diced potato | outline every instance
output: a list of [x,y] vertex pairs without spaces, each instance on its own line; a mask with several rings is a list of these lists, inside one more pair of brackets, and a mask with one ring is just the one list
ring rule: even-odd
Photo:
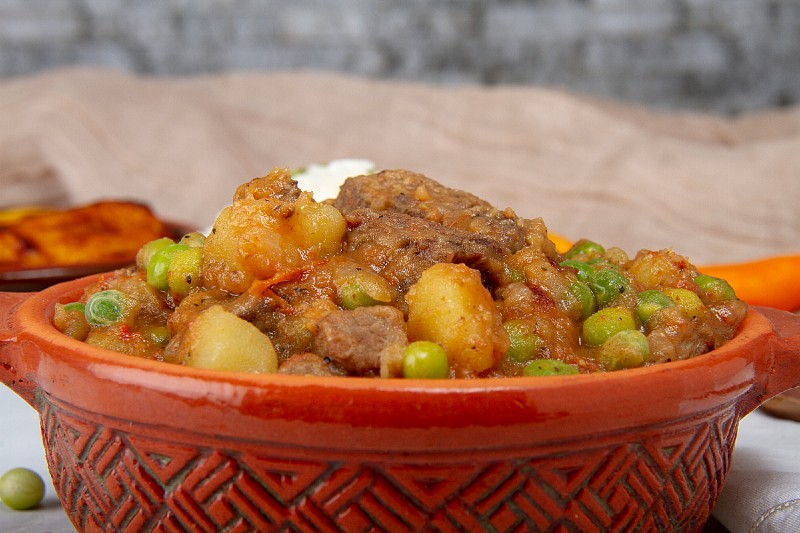
[[332,205],[313,202],[303,206],[295,212],[292,218],[294,222],[294,228],[297,237],[302,247],[315,252],[321,257],[326,257],[338,253],[347,228],[343,215]]
[[216,221],[212,232],[205,241],[203,251],[202,277],[204,286],[217,287],[235,294],[239,294],[245,291],[255,279],[268,279],[280,271],[295,268],[301,263],[301,257],[296,246],[289,237],[291,230],[287,220],[273,215],[272,205],[267,202],[255,203],[242,203],[223,209]]
[[669,288],[662,291],[676,303],[685,317],[689,319],[696,318],[701,318],[707,309],[698,295],[688,289],[674,288]]
[[277,275],[300,268],[310,259],[327,258],[339,252],[348,226],[343,216],[333,205],[315,203],[309,193],[300,193],[287,180],[289,176],[271,175],[253,181],[238,190],[234,203],[221,211],[203,245],[202,286],[219,288],[234,294],[241,294],[256,280],[267,280]]
[[629,264],[628,271],[641,290],[659,289],[665,286],[690,286],[697,271],[688,262],[686,258],[670,250],[651,251],[641,250]]
[[56,304],[54,310],[53,323],[56,328],[63,333],[73,338],[80,340],[85,340],[90,332],[90,327],[82,310],[66,310],[64,304]]
[[508,340],[500,323],[500,317],[489,291],[482,285],[479,272],[461,264],[440,263],[429,267],[409,290],[406,298],[408,305],[408,340],[428,340],[440,344],[447,354],[450,365],[458,376],[470,376],[491,368],[499,361],[508,346]]
[[199,314],[189,327],[187,334],[188,350],[185,362],[187,366],[219,370],[229,370],[256,373],[273,373],[277,371],[277,358],[275,350],[269,338],[250,323],[225,310],[220,305],[214,305]]

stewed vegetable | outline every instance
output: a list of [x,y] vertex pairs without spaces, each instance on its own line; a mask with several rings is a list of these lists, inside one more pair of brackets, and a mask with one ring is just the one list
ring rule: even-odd
[[617,370],[642,366],[648,361],[650,351],[646,336],[640,331],[633,329],[623,329],[610,336],[600,347],[598,358],[603,367],[608,370]]
[[637,296],[637,315],[641,324],[646,324],[651,317],[659,311],[666,307],[674,306],[675,302],[671,298],[661,291],[652,289],[640,292]]
[[552,376],[578,374],[578,370],[575,366],[567,364],[559,360],[547,359],[538,359],[527,364],[523,370],[523,375],[528,376]]
[[583,340],[589,347],[600,347],[613,336],[622,331],[636,329],[636,323],[631,313],[625,307],[606,307],[589,316],[583,323]]
[[420,174],[399,170],[349,178],[335,199],[319,202],[300,188],[286,169],[274,169],[270,174],[241,185],[208,234],[192,233],[177,241],[161,238],[142,246],[133,267],[99,279],[78,301],[55,306],[54,326],[73,338],[127,354],[198,368],[243,372],[426,379],[522,376],[539,377],[623,370],[690,358],[714,349],[733,337],[748,309],[725,280],[701,273],[688,259],[671,250],[642,250],[630,258],[625,251],[583,239],[560,253],[541,219],[523,219],[509,209],[501,210],[466,192],[450,189]]
[[589,285],[597,303],[601,307],[613,304],[630,290],[630,282],[623,274],[612,268],[606,268],[601,270],[593,271],[589,277]]
[[708,300],[717,301],[731,300],[737,298],[732,286],[725,280],[707,275],[702,274],[695,277],[694,281]]
[[[84,313],[86,320],[90,326],[99,327],[112,325],[122,321],[125,308],[126,296],[118,290],[111,289],[94,293],[88,298],[84,307]],[[76,304],[69,304],[64,308],[68,307],[73,309],[77,308]]]
[[540,352],[544,349],[545,343],[536,333],[535,323],[533,321],[524,319],[513,319],[503,323],[504,328],[509,340],[509,346],[505,354],[506,359],[513,363],[520,364],[528,363]]
[[434,342],[426,341],[416,341],[411,343],[405,348],[403,356],[403,376],[407,378],[420,378],[424,379],[445,378],[449,377],[449,367],[446,353],[443,348]]

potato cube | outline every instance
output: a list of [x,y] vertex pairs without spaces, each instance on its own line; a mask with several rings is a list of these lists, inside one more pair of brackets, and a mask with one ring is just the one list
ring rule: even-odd
[[344,216],[332,205],[311,202],[298,209],[292,217],[296,235],[302,247],[315,252],[321,257],[326,257],[339,253],[347,227]]
[[252,324],[215,304],[199,314],[189,327],[187,334],[188,350],[185,362],[188,366],[218,370],[229,370],[256,373],[273,373],[277,371],[277,356],[270,339]]
[[406,297],[408,305],[408,335],[410,340],[427,340],[440,344],[447,354],[450,365],[457,375],[464,377],[471,376],[491,368],[498,362],[508,345],[508,339],[500,324],[501,320],[490,293],[482,284],[479,272],[461,264],[439,263],[426,269],[418,281],[410,288]]

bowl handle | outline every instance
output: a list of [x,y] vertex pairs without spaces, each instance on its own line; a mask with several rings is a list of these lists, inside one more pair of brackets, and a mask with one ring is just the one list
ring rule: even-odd
[[772,356],[771,368],[768,369],[769,373],[764,394],[757,399],[757,403],[754,407],[779,394],[800,385],[800,315],[772,308],[757,307],[758,311],[770,321],[774,334],[769,340]]
[[35,396],[37,385],[36,381],[32,378],[38,365],[39,355],[39,350],[33,343],[25,342],[17,342],[20,330],[16,316],[17,310],[21,304],[35,293],[18,293],[0,292],[0,380],[31,405],[36,407]]

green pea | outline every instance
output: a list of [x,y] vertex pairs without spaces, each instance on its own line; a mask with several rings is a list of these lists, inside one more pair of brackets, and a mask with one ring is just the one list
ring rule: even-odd
[[136,261],[137,268],[141,270],[146,270],[154,254],[170,245],[175,244],[173,240],[167,237],[162,237],[162,238],[151,241],[142,246],[137,252]]
[[704,315],[706,308],[699,296],[691,290],[679,288],[669,288],[662,291],[668,296],[679,306],[683,315],[689,319],[702,317]]
[[68,312],[78,311],[79,312],[84,312],[85,308],[85,305],[79,302],[69,302],[71,303],[64,304],[63,309]]
[[343,282],[338,288],[338,294],[341,306],[345,309],[350,310],[360,307],[370,306],[380,304],[381,302],[369,295],[366,288],[358,280],[350,279]]
[[609,370],[617,370],[642,366],[649,360],[650,350],[646,336],[641,331],[629,329],[617,332],[604,342],[600,348],[597,356],[603,367]]
[[622,295],[630,289],[630,284],[627,278],[621,273],[613,269],[604,269],[593,272],[589,280],[589,286],[594,294],[598,306],[603,307],[607,306],[615,302]]
[[193,232],[186,234],[180,239],[179,244],[184,244],[190,247],[195,248],[202,248],[205,242],[206,238],[202,233],[198,232]]
[[637,295],[638,304],[637,305],[637,315],[641,323],[644,324],[657,312],[664,308],[675,306],[675,302],[668,296],[662,292],[657,290],[646,290]]
[[583,342],[587,345],[593,347],[599,347],[607,340],[619,331],[636,329],[636,324],[632,315],[627,309],[620,307],[608,307],[599,310],[590,316],[584,321],[582,331]]
[[167,277],[167,273],[173,256],[177,251],[189,249],[189,246],[182,244],[173,244],[164,247],[153,254],[147,266],[147,281],[151,286],[166,292],[169,288]]
[[619,266],[613,263],[604,257],[595,257],[586,261],[586,264],[593,268],[593,270],[597,270],[599,268],[609,268],[617,270],[619,269]]
[[599,244],[592,241],[583,239],[575,243],[565,254],[565,259],[571,259],[578,256],[602,256],[605,252],[605,248]]
[[526,280],[525,274],[523,270],[505,263],[504,266],[504,274],[506,278],[509,283],[514,282],[525,282]]
[[187,247],[189,248],[175,250],[170,260],[167,270],[166,277],[168,288],[173,295],[182,298],[188,295],[191,289],[198,286],[200,282],[200,275],[202,259],[202,249],[198,247]]
[[517,319],[513,319],[503,323],[503,327],[507,334],[509,339],[510,345],[504,356],[513,363],[525,363],[531,360],[544,346],[544,341],[536,334],[535,325],[529,320]]
[[527,364],[523,370],[523,376],[546,376],[569,375],[579,374],[578,368],[559,360],[549,359],[538,359]]
[[45,490],[45,485],[43,479],[35,472],[26,468],[14,468],[3,474],[0,478],[0,499],[10,508],[16,510],[26,510],[37,506],[43,498]]
[[165,326],[151,326],[143,329],[143,333],[152,343],[163,347],[169,342],[170,338],[169,329]]
[[433,342],[427,341],[416,341],[409,344],[404,350],[403,363],[403,374],[405,378],[416,379],[441,379],[449,377],[449,363],[444,349],[439,345]]
[[92,294],[88,299],[85,306],[84,313],[87,322],[93,327],[100,327],[113,325],[123,320],[124,313],[125,297],[122,292],[113,289],[109,289]]
[[572,268],[576,270],[578,279],[582,281],[588,281],[589,278],[594,271],[594,270],[590,264],[586,262],[575,260],[565,260],[560,263],[560,266],[564,267],[568,267]]
[[596,305],[595,295],[588,285],[582,281],[577,280],[571,284],[569,288],[570,293],[577,299],[581,306],[581,314],[580,319],[584,320],[590,316],[594,312]]
[[694,281],[709,301],[716,302],[735,299],[736,295],[734,289],[726,280],[708,275],[701,274],[695,277]]

